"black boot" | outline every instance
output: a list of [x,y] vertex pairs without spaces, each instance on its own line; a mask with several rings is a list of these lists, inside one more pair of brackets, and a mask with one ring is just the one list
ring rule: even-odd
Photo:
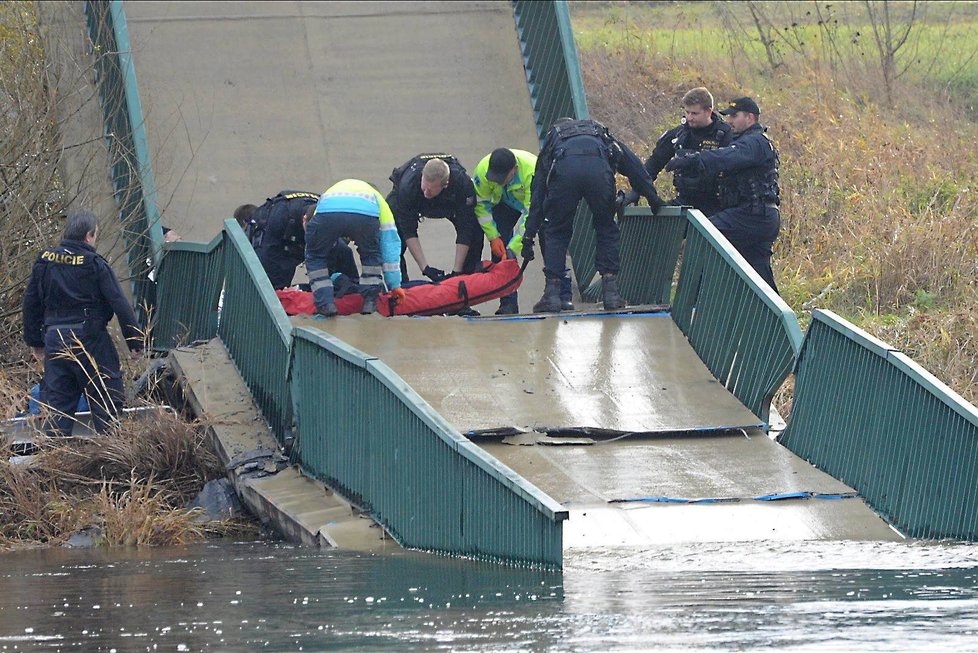
[[360,291],[363,296],[363,304],[360,313],[364,315],[376,312],[376,304],[380,289],[378,286],[369,286]]
[[547,278],[544,293],[540,301],[535,304],[533,308],[533,313],[559,313],[561,309],[560,291],[561,287],[561,279]]
[[508,295],[501,298],[499,308],[496,310],[495,315],[514,315],[519,313],[518,301],[515,297]]
[[625,308],[626,304],[625,300],[621,297],[618,291],[616,278],[614,274],[602,274],[603,301],[603,306],[605,310],[615,310]]

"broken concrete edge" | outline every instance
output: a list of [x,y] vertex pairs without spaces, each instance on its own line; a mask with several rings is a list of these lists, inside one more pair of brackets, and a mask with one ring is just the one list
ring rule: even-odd
[[[204,426],[241,501],[258,519],[292,542],[304,545],[366,551],[401,548],[382,527],[324,483],[307,475],[297,466],[290,466],[221,341],[216,338],[201,345],[175,348],[167,354],[171,369],[193,414]],[[260,458],[266,464],[255,464]]]

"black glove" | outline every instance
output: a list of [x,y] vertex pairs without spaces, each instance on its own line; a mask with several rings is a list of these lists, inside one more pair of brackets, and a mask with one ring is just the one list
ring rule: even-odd
[[619,189],[616,194],[615,201],[615,212],[616,218],[620,221],[623,217],[625,205],[625,193],[623,190]]
[[686,170],[695,166],[698,164],[699,160],[695,155],[689,155],[687,156],[678,156],[672,159],[666,164],[664,169],[670,172]]
[[446,277],[445,273],[442,269],[435,268],[429,265],[425,267],[422,273],[425,277],[429,278],[433,282],[438,282],[442,280]]
[[523,242],[522,253],[522,257],[526,262],[534,260],[535,256],[534,249],[534,242],[533,238],[528,238],[524,235]]

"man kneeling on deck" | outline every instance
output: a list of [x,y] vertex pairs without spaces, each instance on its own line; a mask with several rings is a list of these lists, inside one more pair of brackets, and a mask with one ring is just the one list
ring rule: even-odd
[[329,318],[338,314],[332,281],[327,266],[327,255],[339,237],[347,237],[356,244],[361,263],[360,288],[364,298],[362,314],[373,313],[376,309],[376,301],[385,282],[398,301],[402,298],[400,262],[401,245],[392,213],[383,196],[367,182],[355,179],[344,179],[331,186],[322,194],[306,227],[305,261],[317,313]]

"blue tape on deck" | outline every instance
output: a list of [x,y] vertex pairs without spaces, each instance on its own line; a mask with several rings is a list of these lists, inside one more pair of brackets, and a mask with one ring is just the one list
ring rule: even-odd
[[841,493],[819,493],[808,491],[798,491],[794,492],[778,493],[748,497],[723,497],[689,498],[659,496],[655,497],[644,497],[617,499],[610,500],[609,503],[666,503],[699,504],[732,503],[743,501],[763,501],[767,502],[797,499],[813,499],[832,500],[857,498],[859,494],[855,492]]

